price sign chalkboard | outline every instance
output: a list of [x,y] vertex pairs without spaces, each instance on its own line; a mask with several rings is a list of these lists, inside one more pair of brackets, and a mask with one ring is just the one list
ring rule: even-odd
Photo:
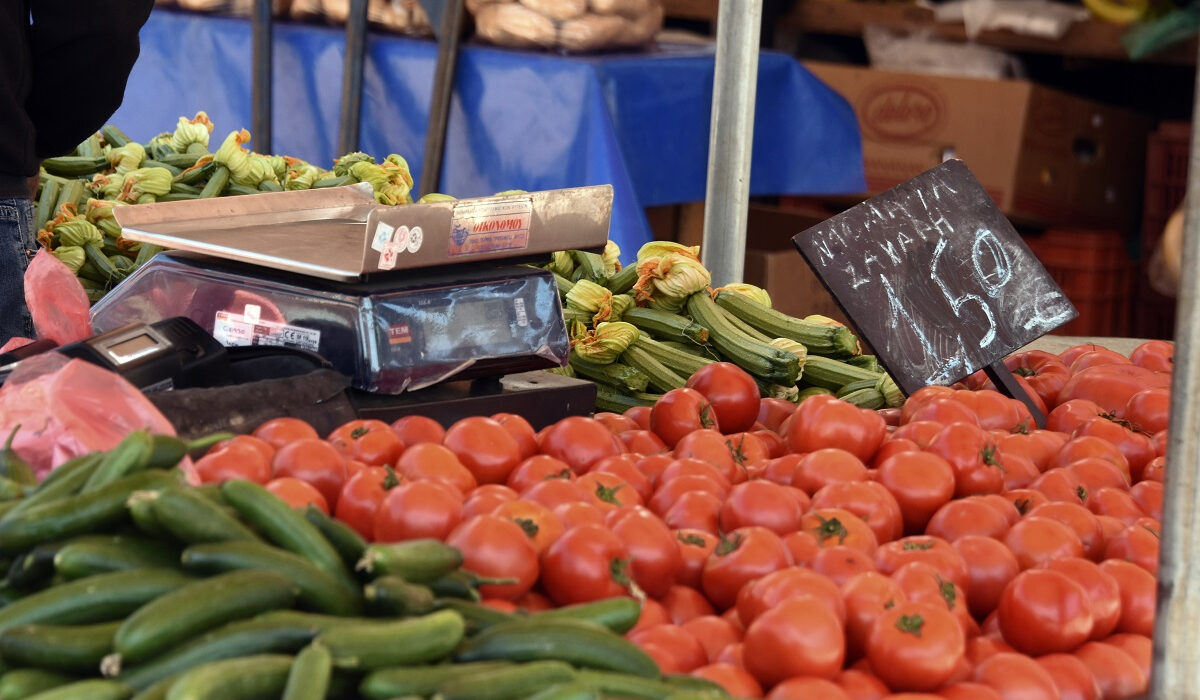
[[1019,388],[1002,366],[1004,356],[1076,317],[1078,313],[963,162],[951,160],[795,236],[792,240],[906,394],[933,383],[947,385],[985,368],[1001,390]]

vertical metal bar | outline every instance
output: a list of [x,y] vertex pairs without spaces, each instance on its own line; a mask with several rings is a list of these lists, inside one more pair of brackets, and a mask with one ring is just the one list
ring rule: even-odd
[[339,156],[359,150],[359,141],[367,26],[367,0],[350,0],[346,29],[344,69],[341,99],[340,122],[338,144]]
[[1162,533],[1158,579],[1158,594],[1150,697],[1165,700],[1200,697],[1200,636],[1197,631],[1200,618],[1200,512],[1200,385],[1200,276],[1194,273],[1200,262],[1200,84],[1198,72],[1194,100],[1193,122],[1182,256],[1182,276],[1178,298],[1175,349],[1167,461],[1169,465],[1164,492]]
[[272,153],[272,113],[273,25],[272,12],[273,0],[255,0],[252,18],[252,63],[253,67],[251,93],[252,114],[251,119],[254,151],[267,154]]
[[443,13],[430,109],[424,155],[421,165],[421,178],[418,192],[422,195],[438,191],[441,174],[446,133],[455,77],[464,8],[464,0],[450,0]]
[[739,0],[719,3],[706,202],[701,254],[703,263],[712,272],[714,286],[741,281],[744,271],[746,233],[762,10],[762,0]]

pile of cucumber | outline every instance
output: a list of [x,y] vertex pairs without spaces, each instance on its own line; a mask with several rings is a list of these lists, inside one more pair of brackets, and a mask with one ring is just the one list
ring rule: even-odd
[[8,572],[0,586],[0,700],[118,700],[123,698],[197,700],[435,697],[450,700],[540,698],[675,698],[724,695],[720,688],[700,679],[663,677],[652,658],[621,636],[636,624],[641,605],[624,597],[531,614],[505,613],[479,603],[478,578],[461,568],[461,553],[436,539],[369,545],[350,528],[314,508],[296,511],[259,485],[241,480],[199,487],[187,486],[177,465],[194,444],[138,432],[110,451],[72,459],[35,486],[30,473],[8,450],[0,458],[0,482],[9,498],[0,502],[0,556]]

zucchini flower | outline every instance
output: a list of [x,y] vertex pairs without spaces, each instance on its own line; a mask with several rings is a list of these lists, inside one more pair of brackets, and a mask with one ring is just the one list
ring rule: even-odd
[[595,313],[603,307],[611,308],[612,292],[606,288],[587,279],[580,279],[566,295],[567,306]]
[[107,236],[114,239],[119,239],[122,229],[115,219],[113,211],[115,206],[125,206],[125,202],[101,200],[89,198],[85,212],[87,220],[96,226]]
[[69,246],[62,245],[50,252],[56,257],[76,275],[86,260],[86,255],[84,249],[78,246]]
[[766,307],[771,308],[772,304],[769,294],[766,290],[751,284],[743,283],[731,283],[715,291],[726,291],[738,293],[748,297],[753,300]]
[[798,357],[800,373],[797,377],[797,382],[803,371],[809,350],[802,344],[789,338],[777,338],[770,341],[769,345],[774,348],[788,352]]
[[203,111],[199,111],[191,120],[181,116],[171,137],[171,146],[177,153],[207,153],[211,133],[214,127],[207,114]]
[[287,158],[283,156],[273,155],[262,155],[260,157],[266,160],[271,167],[275,180],[281,182],[286,176],[288,169],[288,165]]
[[905,399],[904,395],[892,377],[888,373],[883,373],[877,382],[875,387],[883,396],[887,407],[892,408],[896,408],[901,406],[905,403]]
[[572,348],[583,359],[602,364],[613,363],[640,335],[638,328],[626,322],[604,322],[597,325],[594,331],[587,331],[571,338]]
[[606,244],[601,256],[603,263],[606,277],[611,277],[622,268],[620,261],[620,247],[610,239]]
[[283,187],[287,190],[307,190],[312,188],[313,184],[322,177],[324,171],[318,167],[298,159],[290,157],[286,157],[288,168],[286,173],[282,180]]
[[355,163],[362,162],[375,163],[374,158],[366,153],[358,152],[354,152],[343,156],[336,161],[333,170],[335,176],[341,177],[351,174],[350,169]]
[[711,281],[711,274],[696,258],[688,254],[675,252],[658,257],[651,257],[637,263],[639,278],[634,287],[635,297],[641,305],[649,304],[652,308],[659,308],[676,313],[681,310],[690,294],[704,291]]
[[[257,188],[262,182],[278,182],[275,163],[272,157],[265,156],[251,152],[249,156],[249,166],[241,175],[241,179],[231,171],[231,181],[241,185]],[[279,162],[283,162],[281,157]]]
[[411,174],[411,170],[406,160],[402,156],[393,153],[388,155],[385,160],[381,165],[386,169],[390,171],[397,171],[410,189],[414,184],[414,180]]
[[97,192],[104,200],[112,200],[117,198],[121,193],[124,183],[124,176],[116,173],[108,175],[98,173],[93,177],[92,181],[88,186],[93,192]]
[[171,144],[173,135],[169,132],[163,132],[152,138],[146,145],[147,154],[152,158],[156,158],[161,152],[172,153],[175,151]]
[[576,264],[574,259],[569,252],[563,251],[553,252],[551,261],[547,268],[561,277],[568,280],[572,279]]
[[229,134],[214,155],[214,162],[225,167],[229,170],[232,181],[241,184],[257,186],[261,180],[253,181],[254,176],[254,167],[250,152],[242,145],[250,141],[251,135],[247,130],[243,129]]
[[140,167],[146,156],[146,150],[140,143],[130,142],[123,147],[111,149],[106,156],[109,162],[115,169],[118,174],[124,175]]
[[862,348],[861,341],[842,323],[826,316],[817,314],[813,314],[803,318],[804,321],[840,328],[846,328],[844,335],[839,331],[838,341],[843,347],[845,352],[853,356],[862,354]]
[[766,390],[767,398],[774,398],[786,400],[793,403],[799,403],[800,399],[800,391],[797,386],[769,385]]
[[428,193],[420,198],[417,203],[420,204],[447,202],[454,202],[458,199],[449,195],[438,193]]
[[699,246],[684,246],[680,244],[668,241],[652,241],[643,245],[639,250],[637,257],[638,264],[649,258],[658,258],[670,254],[676,253],[690,256],[699,262]]
[[73,203],[67,203],[61,207],[59,215],[52,221],[38,235],[40,241],[49,248],[48,242],[54,242],[59,247],[76,247],[84,252],[85,261],[102,262],[96,266],[103,272],[111,271],[111,265],[107,264],[107,259],[102,250],[104,237],[100,230],[79,213]]
[[[411,176],[404,170],[394,165],[373,163],[364,161],[359,161],[350,166],[349,170],[351,175],[360,182],[367,182],[371,184],[374,190],[376,201],[382,204],[388,205],[407,204],[412,202],[411,195]],[[406,183],[405,174],[409,178]]]
[[623,317],[624,313],[636,305],[634,298],[626,293],[613,296],[607,309],[602,307],[597,313],[593,320],[597,323],[604,321],[618,321]]
[[190,167],[183,170],[181,174],[185,174],[197,170],[214,161],[213,155],[209,154],[200,157],[193,166]]
[[146,203],[155,201],[157,197],[165,195],[170,192],[173,180],[171,172],[164,167],[138,168],[125,176],[123,186],[118,199],[125,202],[134,203]]

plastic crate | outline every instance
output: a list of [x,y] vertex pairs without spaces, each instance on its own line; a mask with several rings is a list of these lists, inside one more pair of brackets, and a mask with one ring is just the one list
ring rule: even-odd
[[1168,339],[1174,337],[1175,301],[1154,291],[1146,281],[1148,261],[1159,240],[1168,219],[1182,203],[1186,195],[1189,155],[1190,125],[1185,122],[1165,122],[1148,138],[1146,171],[1138,291],[1138,307],[1134,322],[1134,334],[1139,337]]
[[1136,265],[1126,250],[1124,238],[1116,231],[1051,229],[1040,235],[1026,237],[1026,242],[1079,312],[1078,318],[1056,330],[1057,334],[1099,337],[1121,337],[1131,335],[1131,314],[1134,302]]

